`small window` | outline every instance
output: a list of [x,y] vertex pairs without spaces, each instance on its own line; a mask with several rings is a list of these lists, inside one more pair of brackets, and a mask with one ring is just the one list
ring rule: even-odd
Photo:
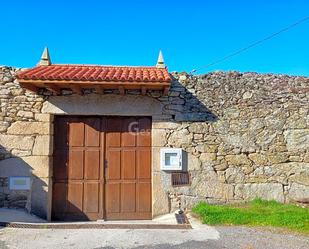
[[190,185],[191,181],[190,183],[190,174],[187,172],[178,172],[176,173],[172,173],[171,178],[172,182],[172,186],[176,187],[179,186],[186,186]]
[[177,166],[179,162],[178,155],[178,153],[165,153],[165,165],[168,166]]

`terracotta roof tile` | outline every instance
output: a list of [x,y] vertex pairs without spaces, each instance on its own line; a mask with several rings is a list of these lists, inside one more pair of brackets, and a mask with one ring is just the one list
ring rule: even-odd
[[170,82],[171,78],[166,68],[146,67],[139,67],[117,66],[100,66],[78,65],[58,65],[54,64],[49,66],[39,66],[22,72],[17,75],[17,79],[28,80],[49,80],[54,81],[58,80],[71,81],[98,81],[103,82],[107,81],[114,82],[126,82],[130,81],[143,82]]

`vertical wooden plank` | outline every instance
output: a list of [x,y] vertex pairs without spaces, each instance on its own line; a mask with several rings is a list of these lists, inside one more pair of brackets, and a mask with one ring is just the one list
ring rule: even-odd
[[128,212],[132,212],[133,214],[136,210],[136,193],[135,184],[134,182],[132,183],[123,182],[121,185],[121,211],[125,213]]
[[139,131],[140,131],[137,136],[137,146],[151,146],[151,119],[147,117],[143,117],[145,118],[140,118],[138,119],[139,127]]
[[73,147],[74,146],[84,146],[84,127],[84,123],[79,120],[73,120],[73,121],[69,123],[69,145]]
[[53,195],[52,208],[55,214],[57,214],[57,218],[63,218],[58,216],[60,216],[66,212],[67,206],[66,200],[67,196],[67,184],[65,183],[59,183],[55,182],[53,185]]
[[137,191],[138,195],[137,202],[137,211],[140,212],[151,212],[151,184],[148,182],[145,183],[141,182],[139,183],[137,183]]
[[55,179],[60,180],[64,180],[68,178],[68,150],[65,148],[56,148],[55,147],[54,152],[53,165],[54,163],[53,171],[53,175]]
[[120,95],[125,95],[125,91],[124,87],[120,86],[118,87]]
[[99,180],[100,178],[100,150],[96,148],[92,148],[85,150],[85,163],[84,168],[85,172],[84,174],[84,178],[88,180]]
[[117,118],[108,118],[107,121],[107,125],[106,142],[106,146],[109,147],[120,147],[121,143],[121,132],[122,126],[121,119]]
[[123,147],[136,146],[136,137],[138,130],[138,123],[135,118],[122,118],[122,123],[121,142],[121,146]]
[[151,177],[151,152],[150,148],[141,148],[136,151],[137,157],[137,178],[140,179],[150,179]]
[[94,146],[96,147],[100,146],[100,118],[87,118],[85,122],[85,146],[90,147]]
[[84,212],[88,213],[92,212],[93,213],[97,213],[99,212],[100,204],[99,202],[100,200],[99,196],[100,192],[100,187],[99,183],[95,182],[86,182],[88,183],[84,183]]
[[136,162],[135,149],[123,149],[122,152],[122,158],[121,165],[122,169],[121,171],[122,179],[135,179],[136,169]]
[[54,127],[54,147],[55,149],[66,148],[68,144],[68,119],[69,118],[56,116],[55,118]]
[[68,185],[68,193],[67,197],[68,203],[68,210],[66,210],[70,213],[75,213],[77,214],[82,213],[83,209],[83,183],[77,182],[69,182]]
[[118,183],[109,183],[107,184],[106,185],[106,201],[105,199],[106,205],[106,211],[109,213],[119,213],[120,211],[120,184]]
[[119,149],[112,149],[114,150],[109,150],[107,153],[107,176],[109,180],[119,180],[121,177],[121,150]]
[[147,91],[146,87],[142,87],[141,89],[141,93],[144,97],[147,93]]
[[83,179],[84,173],[84,153],[83,149],[77,149],[75,150],[70,150],[69,155],[68,177],[70,179],[78,180],[79,179]]

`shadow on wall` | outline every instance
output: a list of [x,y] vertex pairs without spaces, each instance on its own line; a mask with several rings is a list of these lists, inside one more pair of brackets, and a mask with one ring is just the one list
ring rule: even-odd
[[174,76],[172,81],[170,91],[166,101],[164,101],[164,112],[168,114],[172,114],[174,121],[179,122],[214,122],[218,120],[217,115],[212,112],[202,101],[202,100],[197,97],[197,93],[193,85],[181,84]]
[[156,122],[164,121],[179,122],[215,122],[218,118],[202,101],[196,97],[194,86],[189,86],[180,83],[177,79],[173,78],[168,96],[162,96],[162,92],[153,91],[144,96],[137,90],[127,90],[124,96],[120,95],[117,90],[110,90],[104,94],[97,94],[90,91],[84,91],[84,95],[68,94],[62,90],[62,96],[49,96],[47,101],[43,103],[42,113],[78,115],[93,115],[130,116],[152,116]]
[[[34,214],[44,219],[48,218],[47,217],[47,204],[48,202],[47,183],[33,174],[33,168],[29,164],[28,159],[32,157],[17,157],[13,155],[2,146],[0,144],[0,153],[1,157],[0,162],[0,207],[11,208],[18,208],[25,209],[29,212]],[[15,184],[10,184],[10,177],[12,181],[15,177],[25,177],[30,179],[30,190],[28,187],[24,188],[22,186],[24,182],[18,178],[17,181],[14,181]],[[17,189],[22,188],[24,189]]]

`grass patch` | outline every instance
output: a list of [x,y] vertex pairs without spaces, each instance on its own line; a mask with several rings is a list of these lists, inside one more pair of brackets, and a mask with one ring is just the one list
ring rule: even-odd
[[202,219],[202,222],[211,225],[216,225],[220,224],[227,225],[239,225],[262,226],[269,226],[286,228],[295,231],[309,234],[309,209],[300,207],[292,204],[282,204],[275,201],[268,201],[257,199],[247,203],[235,205],[212,205],[202,202],[195,206],[192,211]]

